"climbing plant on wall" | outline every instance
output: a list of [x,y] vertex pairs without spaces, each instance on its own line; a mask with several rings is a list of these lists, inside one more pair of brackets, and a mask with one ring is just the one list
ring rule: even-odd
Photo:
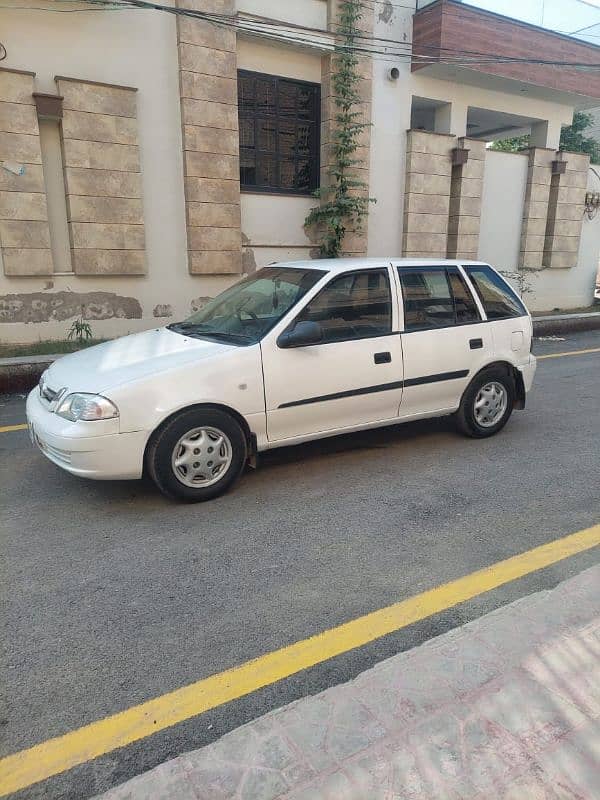
[[321,200],[321,204],[311,210],[305,224],[316,231],[322,257],[335,258],[341,254],[345,232],[360,230],[361,224],[368,211],[368,204],[374,200],[368,197],[368,186],[352,173],[353,168],[362,162],[356,158],[361,133],[370,125],[362,121],[359,89],[360,75],[358,69],[359,59],[356,53],[356,39],[360,34],[359,25],[364,5],[361,0],[340,0],[336,42],[331,60],[331,90],[335,111],[330,139],[331,157],[325,169],[325,179],[316,194]]

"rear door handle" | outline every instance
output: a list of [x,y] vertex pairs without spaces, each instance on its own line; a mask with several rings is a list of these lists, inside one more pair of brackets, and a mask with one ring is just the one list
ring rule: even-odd
[[380,364],[389,363],[392,361],[391,352],[382,352],[374,354],[374,364]]
[[483,341],[480,337],[476,339],[472,339],[469,341],[470,349],[479,349],[483,348]]

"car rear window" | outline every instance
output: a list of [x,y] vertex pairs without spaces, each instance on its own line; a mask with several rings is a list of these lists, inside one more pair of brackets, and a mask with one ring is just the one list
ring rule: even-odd
[[518,297],[506,282],[495,272],[491,268],[484,266],[473,266],[466,268],[468,274],[482,303],[488,319],[495,320],[522,316],[528,313]]
[[480,316],[474,298],[457,268],[429,267],[416,267],[412,269],[399,269],[404,305],[404,322],[406,331],[413,331],[467,324],[480,321]]

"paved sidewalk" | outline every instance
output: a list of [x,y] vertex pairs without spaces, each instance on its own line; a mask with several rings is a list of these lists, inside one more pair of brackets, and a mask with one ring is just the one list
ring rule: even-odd
[[301,700],[238,729],[209,746],[166,763],[102,795],[103,800],[343,800],[595,800],[600,799],[600,564],[559,585],[555,590],[533,594],[410,651],[384,661],[354,681]]

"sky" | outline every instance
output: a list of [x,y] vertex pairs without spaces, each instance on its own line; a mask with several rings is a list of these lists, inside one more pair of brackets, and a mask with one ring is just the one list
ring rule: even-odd
[[467,4],[498,13],[540,26],[566,33],[572,33],[581,29],[586,29],[575,35],[600,46],[600,0],[462,0]]

